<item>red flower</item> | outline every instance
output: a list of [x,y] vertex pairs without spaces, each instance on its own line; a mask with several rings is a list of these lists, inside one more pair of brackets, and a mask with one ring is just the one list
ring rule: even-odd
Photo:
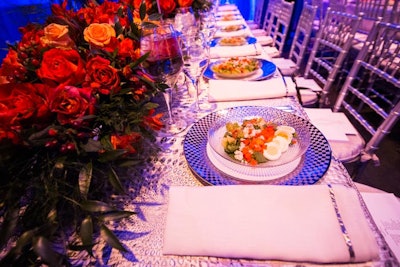
[[117,70],[110,65],[110,61],[99,56],[96,56],[87,63],[87,73],[86,80],[85,84],[90,87],[94,89],[98,92],[105,95],[109,95],[111,93],[117,93],[120,89],[120,79]]
[[10,125],[8,126],[26,124],[31,126],[33,124],[39,124],[49,117],[50,113],[49,109],[47,96],[49,88],[42,84],[20,83],[11,83],[0,85],[0,123],[3,125]]
[[123,149],[128,151],[128,153],[136,153],[136,151],[137,151],[133,145],[138,142],[141,138],[141,135],[137,133],[134,132],[127,135],[115,135],[115,134],[111,136],[111,145],[112,143],[114,149]]
[[154,130],[159,131],[162,127],[163,129],[164,125],[160,120],[163,114],[161,113],[154,115],[155,111],[156,110],[152,109],[150,110],[148,115],[144,117],[144,124]]
[[194,0],[177,0],[179,6],[182,7],[190,7],[192,5],[193,1]]
[[167,15],[168,14],[172,13],[175,9],[176,8],[176,4],[174,0],[162,0],[164,1],[160,1],[160,7],[163,13]]
[[127,58],[127,57],[133,60],[135,60],[139,58],[140,54],[140,50],[138,46],[138,43],[129,38],[124,38],[119,44],[118,55],[122,58]]
[[116,15],[118,11],[118,9],[121,7],[119,3],[110,2],[106,0],[100,5],[95,4],[92,0],[88,3],[86,8],[83,8],[78,11],[78,15],[84,18],[87,24],[98,23],[105,23],[114,24],[115,22]]
[[19,80],[23,80],[23,78],[27,72],[27,71],[24,67],[20,62],[18,58],[18,55],[16,51],[12,49],[11,48],[8,52],[8,53],[4,59],[0,69],[0,76],[2,76],[6,77],[8,81],[12,81],[16,78]]
[[71,86],[58,86],[55,90],[50,97],[50,107],[51,111],[57,114],[57,119],[61,125],[67,124],[71,124],[75,122],[80,120],[84,115],[94,114],[94,107],[96,101],[92,94],[92,88],[79,88]]
[[40,67],[37,71],[37,75],[42,79],[43,83],[48,84],[52,86],[56,86],[61,84],[68,85],[73,85],[73,86],[81,84],[84,80],[85,74],[84,63],[80,56],[76,50],[66,50],[54,48],[47,51],[43,54],[43,58],[42,63]]

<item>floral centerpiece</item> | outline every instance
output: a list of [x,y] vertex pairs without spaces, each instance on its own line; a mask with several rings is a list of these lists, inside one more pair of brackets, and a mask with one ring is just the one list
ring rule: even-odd
[[146,6],[149,14],[155,13],[159,13],[163,14],[163,16],[167,18],[171,18],[175,16],[179,8],[190,8],[196,13],[200,11],[209,9],[212,5],[211,0],[158,0],[158,2],[155,0],[145,0]]
[[115,249],[125,250],[122,244],[108,226],[108,222],[132,216],[134,212],[123,210],[112,201],[116,195],[128,192],[125,187],[127,176],[122,167],[134,167],[158,149],[154,144],[154,133],[163,126],[152,99],[162,87],[156,84],[140,70],[139,64],[146,56],[140,57],[139,49],[140,23],[148,18],[145,5],[140,1],[122,0],[118,3],[107,1],[97,5],[94,1],[76,11],[66,9],[67,2],[52,5],[52,12],[44,25],[31,24],[21,28],[22,38],[18,43],[11,45],[0,69],[0,225],[1,265],[25,266],[44,263],[54,266],[68,265],[70,250],[87,251],[87,255],[92,255],[92,248],[99,238]]

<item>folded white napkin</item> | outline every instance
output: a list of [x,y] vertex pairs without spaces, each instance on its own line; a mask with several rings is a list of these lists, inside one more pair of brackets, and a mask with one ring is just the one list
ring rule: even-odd
[[235,20],[226,20],[228,21],[221,20],[217,21],[216,24],[217,27],[224,27],[229,26],[240,25],[245,24],[245,21],[242,19],[237,19]]
[[241,15],[240,11],[236,9],[232,10],[222,11],[218,11],[217,13],[217,16],[234,15]]
[[286,89],[281,77],[273,77],[269,79],[261,81],[249,81],[239,80],[219,79],[221,80],[213,79],[209,79],[209,95],[208,99],[210,102],[227,101],[235,101],[257,99],[274,98],[288,96],[296,96],[296,91],[295,86],[292,80],[286,77],[285,80],[288,88]]
[[304,109],[308,116],[312,124],[316,126],[324,135],[329,141],[349,141],[348,135],[357,135],[358,133],[354,126],[353,126],[344,113],[340,112],[332,112],[332,110],[328,108],[306,108]]
[[227,5],[222,5],[218,6],[218,11],[231,11],[236,10],[239,8],[236,5],[232,4],[225,4]]
[[261,45],[257,43],[253,44],[251,44],[239,46],[220,46],[218,45],[214,47],[211,47],[210,52],[210,57],[215,59],[216,58],[236,57],[249,56],[256,56],[261,54],[263,50]]
[[[250,185],[187,187],[171,187],[169,193],[169,202],[164,241],[163,253],[168,254],[260,259],[330,263],[350,262],[350,254],[340,227],[337,218],[327,185],[296,186]],[[355,253],[355,261],[361,262],[378,259],[378,246],[360,205],[358,197],[354,189],[336,185],[333,188],[340,214],[350,237]]]
[[225,37],[242,36],[249,36],[251,32],[246,28],[240,30],[228,32],[219,30],[214,34],[214,37]]

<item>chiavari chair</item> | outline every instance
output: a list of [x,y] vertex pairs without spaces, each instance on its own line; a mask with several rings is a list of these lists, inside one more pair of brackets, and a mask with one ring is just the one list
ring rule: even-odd
[[262,0],[257,0],[255,5],[254,20],[247,20],[246,23],[251,30],[253,30],[261,28],[262,26],[263,17],[264,5],[266,1]]
[[[342,12],[332,10],[328,8],[325,18],[319,30],[309,58],[307,62],[304,74],[304,79],[295,79],[299,88],[306,88],[320,95],[319,104],[320,107],[330,105],[329,94],[334,84],[338,86],[336,79],[351,46],[356,32],[362,17]],[[310,78],[315,81],[315,86],[310,87]]]
[[361,173],[369,161],[379,165],[379,159],[376,154],[383,139],[391,130],[399,119],[400,111],[400,25],[382,22],[376,22],[373,27],[367,39],[357,57],[341,90],[333,108],[333,112],[344,111],[355,125],[357,124],[366,134],[368,142],[364,145],[360,147],[360,141],[356,140],[357,136],[353,136],[353,142],[341,147],[342,158],[347,158],[347,161],[357,159],[359,163],[359,167],[353,175],[354,177]]

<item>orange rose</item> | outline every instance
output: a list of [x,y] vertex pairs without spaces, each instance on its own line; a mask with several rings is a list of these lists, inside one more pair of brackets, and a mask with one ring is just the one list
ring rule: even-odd
[[114,29],[110,24],[104,23],[91,23],[84,31],[84,39],[88,42],[97,46],[102,47],[107,46],[111,41],[114,36],[114,38],[116,37],[116,33]]
[[68,26],[67,26],[54,23],[48,25],[48,26],[44,28],[44,36],[40,39],[42,44],[45,46],[52,46],[50,47],[69,49],[73,47],[74,45],[73,41],[71,39],[68,34],[69,30],[68,31]]
[[193,1],[194,0],[177,0],[179,6],[182,7],[190,7],[192,5]]

